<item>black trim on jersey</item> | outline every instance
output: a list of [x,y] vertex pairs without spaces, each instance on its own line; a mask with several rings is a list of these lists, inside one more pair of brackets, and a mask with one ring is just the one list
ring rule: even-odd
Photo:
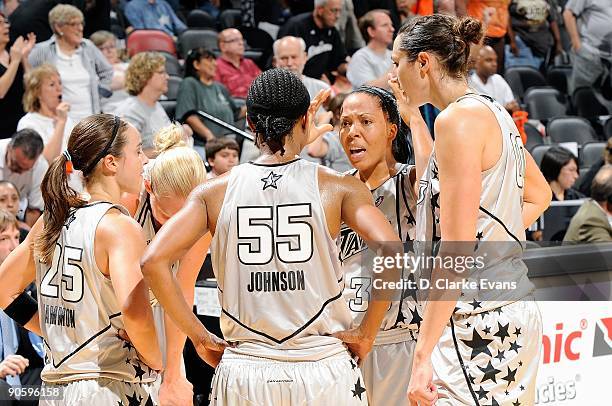
[[513,235],[502,221],[494,215],[485,209],[481,206],[479,206],[479,209],[488,215],[502,226],[508,235],[514,239],[521,247],[521,250],[523,247],[519,239],[514,235]]
[[[143,205],[140,212],[136,214],[136,219],[138,223],[142,226],[144,226],[144,221],[146,220],[146,216],[145,214],[150,210],[150,196],[147,192],[147,196]],[[143,217],[144,214],[145,216]]]
[[244,324],[238,319],[222,308],[222,312],[224,313],[234,321],[241,326],[246,329],[252,332],[260,335],[278,344],[281,344],[297,335],[305,329],[317,319],[321,314],[328,304],[342,297],[342,290],[340,293],[324,302],[320,310],[308,321],[305,324],[290,335],[283,338],[279,340],[267,334],[254,329]]
[[454,345],[461,369],[463,373],[466,383],[474,401],[476,406],[481,406],[476,396],[476,394],[473,388],[470,380],[468,376],[468,373],[465,366],[459,350],[454,327],[454,324],[451,315],[450,321],[451,331]]
[[[105,332],[109,330],[113,325],[109,322],[108,326],[103,329],[99,331],[88,339],[73,351],[69,354],[64,357],[57,365],[53,361],[53,367],[57,368],[62,365],[65,361],[74,355],[96,338]],[[121,315],[121,312],[109,315],[109,321],[112,319]],[[42,339],[51,351],[51,348],[44,338]]]
[[337,280],[338,284],[339,284],[344,280],[344,276],[343,274],[340,278],[340,279]]
[[115,204],[111,202],[107,201],[95,201],[97,202],[88,203],[76,209],[82,208],[91,207],[99,204],[106,203],[110,204],[114,206]]
[[287,165],[298,161],[302,159],[301,158],[297,158],[290,161],[284,163],[266,164],[260,163],[256,163],[252,161],[249,161],[248,163],[256,166],[267,167],[277,167]]
[[[402,197],[406,208],[411,218],[416,222],[416,216],[411,212],[409,203],[407,198],[405,189],[404,184],[404,175],[402,175],[401,180],[402,187],[401,189],[402,193]],[[410,181],[410,175],[409,172],[407,176],[409,181]],[[404,241],[409,241],[408,234],[406,236],[406,240]],[[400,239],[402,239],[402,237],[400,234]]]
[[[401,218],[400,211],[400,202],[399,198],[400,194],[399,188],[400,189],[399,183],[396,179],[395,186],[395,208],[396,214],[397,230],[399,239],[403,241],[402,236]],[[401,180],[401,175],[400,175],[399,180]],[[398,172],[399,175],[401,172]]]

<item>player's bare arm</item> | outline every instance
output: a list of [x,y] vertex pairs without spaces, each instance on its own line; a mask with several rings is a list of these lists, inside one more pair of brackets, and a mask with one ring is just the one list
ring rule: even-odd
[[525,151],[526,168],[525,173],[525,178],[523,194],[523,209],[522,214],[524,227],[527,228],[532,225],[549,206],[552,198],[552,192],[550,186],[541,172],[537,164],[529,152]]

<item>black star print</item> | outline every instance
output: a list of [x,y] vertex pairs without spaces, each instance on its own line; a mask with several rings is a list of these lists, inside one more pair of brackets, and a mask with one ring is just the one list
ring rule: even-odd
[[358,378],[358,380],[356,384],[355,385],[353,390],[351,390],[353,394],[353,397],[359,397],[360,401],[362,398],[362,396],[361,396],[366,390],[365,388],[361,386],[360,382],[360,378]]
[[497,355],[494,357],[497,358],[500,362],[505,359],[504,355],[505,351],[501,350],[499,350]]
[[145,371],[141,368],[140,364],[134,364],[136,365],[132,365],[135,371],[135,377],[142,381],[142,377],[145,373]]
[[483,302],[479,302],[475,300],[477,299],[473,299],[473,301],[469,304],[473,307],[473,311],[474,310],[478,308],[481,308],[481,303]]
[[118,405],[116,406],[125,406],[123,402],[120,400],[119,402],[118,400]]
[[504,392],[507,397],[509,395],[509,393],[507,390]]
[[502,312],[502,308],[500,307],[496,308],[495,310],[493,310],[499,314],[503,313]]
[[498,383],[496,381],[496,375],[502,371],[495,369],[492,365],[491,361],[489,359],[488,364],[485,368],[478,367],[484,374],[481,380],[481,384],[488,380],[492,380],[494,383]]
[[405,317],[403,314],[402,310],[400,309],[398,313],[394,327],[401,323],[404,323],[405,321]]
[[66,228],[68,230],[71,223],[75,220],[76,220],[75,212],[72,212],[69,216],[64,225]]
[[472,385],[475,384],[475,377],[474,377],[470,374],[468,374],[468,378]]
[[273,172],[270,172],[267,177],[261,178],[261,181],[264,182],[263,189],[261,190],[265,190],[270,187],[277,189],[277,182],[282,176],[283,175],[278,175]]
[[438,171],[437,165],[434,164],[432,168],[432,178],[434,179],[438,179],[439,169]]
[[472,360],[481,353],[484,353],[490,356],[493,356],[487,346],[494,340],[490,339],[483,339],[479,334],[477,330],[473,330],[473,335],[471,340],[461,340],[468,346],[473,349],[472,350],[471,356],[470,360]]
[[405,216],[404,216],[408,223],[408,224],[415,225],[416,223],[416,221],[413,215],[409,211],[409,215]]
[[123,348],[127,348],[128,350],[128,352],[132,350],[134,348],[130,341],[124,341],[122,349]]
[[499,406],[499,404],[493,396],[492,399],[491,405],[488,406]]
[[142,399],[138,397],[138,396],[135,391],[134,394],[131,396],[126,396],[126,397],[128,401],[128,406],[140,406],[141,401]]
[[521,404],[517,398],[516,402],[513,402],[512,405],[515,406],[521,406]]
[[523,365],[523,362],[521,361],[518,362],[519,367]]
[[423,319],[421,317],[418,312],[416,308],[413,310],[414,309],[409,309],[412,315],[412,320],[411,318],[410,324],[415,324],[420,328],[421,323]]
[[511,383],[516,381],[515,376],[518,369],[512,370],[508,367],[507,368],[507,376],[500,378],[507,381],[508,382],[507,386],[508,388]]
[[477,393],[479,397],[479,401],[481,399],[486,399],[487,397],[488,392],[484,390],[485,389],[481,386],[479,390],[475,393]]
[[523,385],[520,385],[520,390],[522,391],[526,390],[525,389]]
[[514,351],[518,354],[518,350],[523,346],[517,345],[519,344],[515,341],[513,344],[511,341],[509,351],[513,350]]
[[149,396],[146,401],[144,406],[156,406],[153,403],[153,402],[150,396]]
[[505,338],[508,337],[509,339],[510,335],[508,333],[509,323],[504,326],[500,325],[502,324],[498,322],[498,331],[493,335],[500,338],[503,345],[503,343]]
[[467,329],[468,328],[472,327],[471,326],[471,325],[468,321],[466,324]]
[[436,208],[440,208],[439,203],[439,193],[437,193],[433,195],[431,199],[431,204],[434,209]]
[[519,328],[515,328],[514,334],[518,337],[518,335],[519,337],[521,333],[521,329]]
[[491,335],[491,328],[487,326],[483,329],[483,332],[489,335],[490,333]]
[[350,362],[352,370],[354,370],[357,366],[357,364],[352,360],[350,360]]
[[479,233],[478,231],[476,237],[479,241],[482,240],[483,236],[483,234],[480,230]]

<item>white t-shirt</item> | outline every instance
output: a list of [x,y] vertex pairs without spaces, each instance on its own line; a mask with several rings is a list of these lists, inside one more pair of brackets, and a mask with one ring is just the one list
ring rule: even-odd
[[390,70],[392,64],[391,53],[387,48],[383,54],[378,53],[366,46],[355,52],[350,61],[347,68],[347,78],[355,88],[380,77]]
[[[27,128],[35,130],[42,138],[45,145],[49,142],[53,134],[55,126],[55,119],[48,117],[36,112],[32,113],[28,113],[20,119],[17,125],[17,131]],[[69,136],[76,123],[68,116],[64,129],[64,134],[61,149],[62,150],[66,149]]]
[[92,103],[92,96],[90,90],[90,75],[82,63],[81,55],[82,49],[77,50],[72,56],[66,56],[56,45],[57,59],[56,67],[60,73],[63,89],[62,100],[70,104],[71,108],[68,114],[75,122],[77,122],[94,113]]
[[474,72],[469,75],[469,85],[479,93],[490,96],[503,106],[515,100],[515,98],[510,87],[503,77],[497,74],[495,74],[488,78],[487,83],[483,83],[478,75]]
[[307,75],[302,75],[302,81],[306,88],[310,96],[311,101],[321,90],[329,89],[327,88],[331,87],[326,83],[320,80],[306,76]]

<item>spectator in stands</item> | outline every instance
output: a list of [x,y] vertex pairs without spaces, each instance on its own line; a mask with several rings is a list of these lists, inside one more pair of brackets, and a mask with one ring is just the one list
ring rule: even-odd
[[508,26],[509,45],[506,46],[506,67],[522,65],[528,65],[539,69],[554,45],[556,54],[563,52],[559,28],[557,23],[558,15],[556,8],[556,0],[511,0],[509,10],[511,22]]
[[245,99],[251,83],[255,77],[259,75],[261,71],[251,59],[244,58],[245,42],[240,31],[234,28],[229,28],[220,32],[218,36],[218,42],[221,55],[217,60],[217,66],[215,80],[223,84],[229,91],[233,97]]
[[[603,85],[597,82],[604,72],[609,71],[609,67],[612,62],[612,6],[608,0],[569,0],[565,6],[565,10],[563,14],[565,25],[569,35],[574,53],[572,68],[572,74],[569,81],[569,87],[570,95],[577,87],[588,86],[600,87]],[[607,68],[602,62],[607,61]],[[580,23],[578,28],[577,21]]]
[[310,77],[321,79],[324,73],[327,74],[328,79],[332,80],[331,72],[337,69],[339,65],[346,63],[347,54],[339,33],[335,26],[342,9],[342,0],[315,0],[314,12],[301,14],[291,18],[279,31],[278,38],[290,35],[304,39],[306,45],[307,59],[303,72]]
[[505,38],[507,31],[509,20],[509,15],[508,8],[511,0],[455,0],[456,13],[459,17],[468,15],[482,21],[486,28],[485,44],[492,47],[497,55],[498,61],[497,73],[503,74],[505,67]]
[[20,100],[23,93],[23,77],[24,73],[29,67],[28,56],[36,41],[36,37],[31,33],[26,41],[21,37],[18,38],[8,51],[7,46],[9,42],[9,27],[10,25],[6,16],[0,13],[0,115],[2,118],[0,121],[0,138],[9,138],[15,131],[19,119],[24,113]]
[[20,234],[20,243],[24,240],[30,230],[30,226],[20,220],[19,221],[20,209],[20,197],[19,192],[12,182],[5,180],[0,180],[0,209],[6,210],[14,216],[17,221]]
[[547,150],[542,159],[540,167],[543,174],[550,186],[553,192],[552,199],[557,201],[570,200],[574,200],[584,198],[585,196],[573,188],[574,185],[579,176],[578,158],[561,146],[553,146]]
[[[416,16],[430,15],[434,13],[434,0],[396,0],[395,3],[396,9],[400,19],[400,23],[402,24]],[[438,4],[438,8],[440,8],[440,4]]]
[[125,7],[125,14],[133,29],[152,29],[161,30],[176,38],[180,34],[187,29],[186,25],[178,18],[170,4],[164,0],[130,0]]
[[201,118],[196,114],[186,114],[194,111],[201,110],[229,124],[233,125],[237,119],[244,118],[246,111],[246,106],[240,107],[235,103],[226,87],[220,83],[214,80],[216,73],[216,58],[212,52],[203,48],[195,48],[188,53],[185,64],[185,79],[181,82],[178,93],[176,112],[176,117],[181,118],[190,126],[196,136],[194,138],[194,146],[201,156],[205,157],[203,146],[206,142],[225,135],[235,136],[231,131],[213,122]]
[[367,46],[359,50],[352,56],[347,68],[347,77],[353,87],[358,87],[364,84],[368,84],[383,88],[388,88],[388,74],[392,71],[391,51],[388,47],[393,43],[394,28],[390,17],[390,13],[386,10],[371,10],[359,19],[359,27],[363,37],[367,41]]
[[142,52],[135,55],[131,60],[126,73],[126,87],[130,96],[117,106],[115,114],[120,116],[135,127],[141,133],[143,150],[148,157],[153,157],[155,153],[153,136],[158,130],[171,124],[170,120],[158,100],[168,89],[168,75],[165,69],[165,57],[157,52]]
[[520,109],[519,105],[515,99],[510,87],[503,77],[497,73],[497,55],[491,46],[485,45],[478,50],[478,57],[476,61],[475,71],[470,74],[469,79],[470,86],[479,93],[487,95],[491,97],[504,106],[511,113]]
[[7,180],[13,183],[18,190],[21,197],[20,208],[25,209],[24,220],[31,227],[38,218],[44,207],[40,186],[48,166],[46,159],[42,156],[44,146],[42,138],[35,130],[25,129],[16,132],[12,138],[0,140],[0,180]]
[[36,44],[30,55],[29,60],[33,67],[46,63],[50,63],[56,67],[60,75],[63,87],[63,101],[70,104],[69,116],[76,122],[90,115],[101,111],[100,102],[100,92],[110,94],[110,87],[113,73],[113,69],[99,49],[89,40],[83,38],[83,13],[73,5],[59,4],[49,12],[49,23],[53,30],[54,34],[49,40]]
[[113,112],[117,104],[128,97],[128,93],[125,89],[125,76],[128,64],[120,59],[117,49],[117,39],[114,34],[108,31],[102,30],[94,33],[89,37],[93,43],[102,53],[105,57],[108,63],[112,65],[113,69],[113,75],[110,88],[113,93],[111,97],[102,99],[102,112]]
[[43,155],[49,164],[66,148],[68,138],[76,122],[67,116],[71,106],[62,100],[62,85],[59,73],[55,67],[49,64],[45,63],[29,71],[25,77],[25,92],[23,99],[24,110],[29,112],[20,119],[17,127],[18,131],[27,128],[34,130],[41,136],[45,145]]
[[329,85],[322,81],[305,75],[303,72],[307,59],[306,48],[306,43],[302,38],[291,36],[286,36],[275,41],[273,45],[274,59],[273,63],[275,67],[283,68],[287,69],[302,79],[302,81],[307,89],[310,96],[311,100],[322,90],[328,89]]
[[578,190],[586,196],[591,196],[591,185],[593,180],[595,176],[602,167],[607,164],[612,166],[612,138],[609,138],[606,146],[603,151],[602,158],[594,163],[585,175]]
[[612,241],[612,165],[607,165],[602,167],[593,180],[591,188],[592,194],[592,198],[585,202],[571,220],[570,224],[564,238],[564,241],[577,242],[608,242]]
[[212,170],[207,175],[207,179],[211,179],[222,175],[230,170],[239,163],[239,159],[240,151],[238,143],[233,139],[225,137],[212,140],[206,144],[206,155],[207,161]]
[[333,97],[329,104],[329,110],[332,114],[331,122],[334,127],[333,131],[326,133],[313,142],[308,145],[300,156],[340,172],[345,172],[353,168],[343,148],[339,138],[340,123],[341,107],[348,93],[342,93]]
[[342,0],[342,10],[337,21],[335,26],[339,33],[343,43],[350,54],[366,45],[363,37],[358,27],[357,20],[354,13],[353,0]]

